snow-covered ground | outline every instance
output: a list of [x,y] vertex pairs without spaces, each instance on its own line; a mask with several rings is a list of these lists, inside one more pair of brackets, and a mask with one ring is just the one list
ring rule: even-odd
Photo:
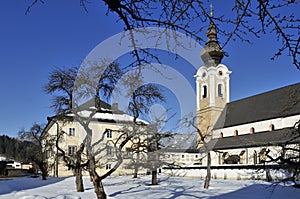
[[[160,176],[160,185],[156,186],[148,186],[150,178],[150,176],[144,176],[138,179],[133,179],[129,176],[124,176],[120,177],[110,177],[104,180],[104,186],[109,199],[132,199],[136,198],[141,199],[195,199],[199,198],[204,199],[269,199],[281,199],[285,198],[294,199],[299,199],[300,193],[300,189],[297,189],[290,186],[282,186],[284,185],[273,186],[269,183],[258,181],[246,181],[216,180],[212,179],[210,188],[206,190],[202,188],[203,184],[203,179],[195,178],[173,177],[166,177]],[[11,199],[43,199],[47,198],[56,199],[76,199],[85,198],[90,199],[95,197],[92,184],[89,181],[88,177],[84,177],[85,192],[81,193],[77,193],[75,190],[75,186],[74,177],[64,178],[50,178],[44,182],[39,178],[24,177],[11,180],[0,180],[0,198]]]

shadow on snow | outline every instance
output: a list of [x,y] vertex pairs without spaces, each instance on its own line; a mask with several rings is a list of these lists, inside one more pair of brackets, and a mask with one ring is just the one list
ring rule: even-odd
[[48,185],[53,184],[54,184],[63,180],[67,178],[47,178],[47,180],[42,180],[41,178],[21,177],[22,178],[18,178],[10,180],[1,180],[0,183],[0,194],[7,194],[13,192],[23,191],[24,190],[31,189]]

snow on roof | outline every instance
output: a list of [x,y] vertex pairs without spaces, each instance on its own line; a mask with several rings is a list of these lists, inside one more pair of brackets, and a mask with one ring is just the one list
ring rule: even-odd
[[6,159],[6,157],[0,155],[0,161],[5,161]]
[[[92,118],[94,119],[101,120],[105,120],[119,122],[133,122],[133,117],[125,113],[121,112],[115,113],[110,110],[107,109],[103,110],[101,108],[101,111],[94,114]],[[81,117],[86,118],[90,117],[93,112],[91,111],[85,110],[78,112],[78,116]],[[140,122],[144,124],[149,124],[147,121],[139,119],[136,120],[139,122]],[[68,115],[73,117],[76,115],[74,114],[70,114]]]

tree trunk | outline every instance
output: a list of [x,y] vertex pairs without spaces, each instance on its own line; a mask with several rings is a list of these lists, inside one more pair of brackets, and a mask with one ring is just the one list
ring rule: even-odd
[[107,196],[104,189],[102,182],[99,178],[95,178],[97,179],[93,179],[94,189],[95,192],[97,196],[97,199],[107,199]]
[[84,149],[84,145],[81,145],[79,150],[76,153],[76,161],[74,170],[76,179],[75,178],[77,192],[84,192],[84,188],[82,176],[82,171],[81,160],[82,160],[81,156]]
[[94,187],[94,191],[97,197],[97,199],[107,199],[107,196],[104,189],[101,178],[99,176],[96,171],[96,164],[95,159],[94,157],[90,157],[89,160],[89,170],[90,176],[92,180]]
[[135,171],[133,174],[133,178],[137,178],[138,177],[138,173]]
[[44,170],[43,168],[41,172],[42,172],[42,180],[46,180],[47,175],[47,171],[42,171]]
[[272,177],[270,173],[270,169],[266,169],[266,178],[267,182],[271,182],[272,181]]
[[211,157],[210,152],[207,152],[207,174],[205,179],[204,188],[204,189],[208,189],[209,187],[210,182],[211,178]]
[[39,162],[39,163],[36,162],[40,169],[42,173],[42,180],[46,180],[46,179],[48,175],[48,171],[47,164],[43,162]]
[[84,192],[84,188],[82,176],[82,168],[75,168],[76,185],[77,192]]
[[133,178],[137,178],[138,176],[138,167],[136,166],[134,166],[134,169]]
[[158,185],[157,171],[157,169],[156,169],[152,171],[152,181],[151,185]]

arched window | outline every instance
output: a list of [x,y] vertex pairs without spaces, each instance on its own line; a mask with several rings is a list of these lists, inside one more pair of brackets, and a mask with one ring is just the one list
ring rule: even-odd
[[254,127],[251,127],[250,130],[250,134],[254,134],[255,132],[255,131]]
[[223,138],[223,133],[221,132],[220,131],[219,138]]
[[259,153],[259,163],[264,163],[265,162],[267,158],[266,153],[267,155],[267,149],[266,148],[262,148],[260,152]]
[[269,127],[269,131],[271,131],[275,130],[275,128],[274,124],[270,124]]
[[253,164],[257,164],[257,154],[256,150],[254,150],[253,155]]
[[222,84],[218,84],[217,89],[218,87],[218,97],[223,98],[223,85]]
[[246,160],[247,156],[245,155],[247,155],[245,150],[241,151],[239,155],[240,159],[239,163],[242,164],[246,164]]
[[208,93],[207,85],[203,85],[202,98],[207,98],[207,91]]
[[235,130],[234,132],[234,136],[238,136],[238,130]]

